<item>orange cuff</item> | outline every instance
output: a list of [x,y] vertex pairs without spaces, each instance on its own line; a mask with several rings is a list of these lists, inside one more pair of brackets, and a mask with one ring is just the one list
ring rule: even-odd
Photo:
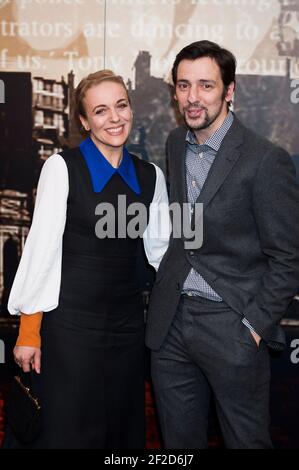
[[39,348],[41,347],[40,329],[43,313],[39,312],[34,314],[21,314],[20,320],[19,335],[17,339],[16,346],[25,346]]

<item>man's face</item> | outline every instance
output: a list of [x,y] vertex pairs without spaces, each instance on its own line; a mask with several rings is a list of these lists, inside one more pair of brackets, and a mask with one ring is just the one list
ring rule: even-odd
[[216,62],[208,56],[194,60],[182,60],[179,64],[177,72],[177,82],[175,88],[175,99],[177,100],[180,112],[183,116],[188,126],[194,131],[197,138],[203,133],[206,139],[213,134],[222,124],[227,114],[227,104],[232,98],[235,83],[231,83],[226,91],[222,80],[220,68]]

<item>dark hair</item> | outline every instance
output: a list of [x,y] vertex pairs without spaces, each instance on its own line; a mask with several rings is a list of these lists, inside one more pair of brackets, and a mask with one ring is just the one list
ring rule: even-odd
[[177,54],[172,70],[172,74],[173,84],[176,85],[177,79],[177,72],[179,64],[182,60],[195,60],[204,57],[209,57],[215,60],[219,67],[221,72],[222,80],[226,90],[231,82],[236,82],[235,74],[236,70],[236,58],[230,51],[221,47],[215,43],[207,40],[203,40],[192,43],[185,47]]

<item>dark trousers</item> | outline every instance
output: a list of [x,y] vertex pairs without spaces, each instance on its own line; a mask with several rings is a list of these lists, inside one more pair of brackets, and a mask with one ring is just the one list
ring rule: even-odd
[[182,297],[176,315],[168,334],[160,350],[152,352],[152,376],[165,448],[173,449],[199,449],[207,447],[207,429],[210,398],[214,397],[218,416],[226,447],[234,449],[247,449],[272,448],[269,432],[269,399],[270,365],[268,349],[263,340],[258,347],[250,331],[242,322],[241,316],[232,310],[223,302],[215,302],[197,297]]

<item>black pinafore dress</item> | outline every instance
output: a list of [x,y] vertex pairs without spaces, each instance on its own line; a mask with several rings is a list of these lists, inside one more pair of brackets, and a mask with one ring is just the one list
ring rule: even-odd
[[94,193],[88,168],[79,148],[61,153],[68,167],[69,183],[69,194],[67,206],[67,218],[63,241],[62,271],[59,304],[56,309],[44,314],[42,325],[42,374],[36,379],[42,406],[43,431],[34,448],[116,449],[145,448],[144,361],[144,322],[142,301],[137,272],[137,261],[143,240],[130,238],[98,239],[95,233],[95,226],[100,217],[95,214],[95,207],[101,202],[113,204],[117,218],[118,195],[126,195],[127,203],[142,202],[148,209],[153,198],[157,174],[153,165],[132,156],[141,191],[139,195],[133,192],[118,173],[114,174],[100,193]]

